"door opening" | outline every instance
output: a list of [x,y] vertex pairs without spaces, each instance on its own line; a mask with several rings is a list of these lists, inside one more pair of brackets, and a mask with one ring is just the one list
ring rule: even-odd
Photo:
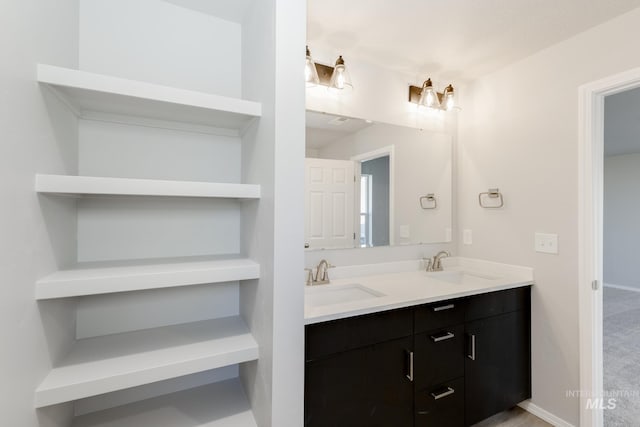
[[579,221],[579,275],[578,279],[579,291],[580,373],[580,425],[586,427],[603,427],[603,411],[607,403],[603,391],[603,260],[604,154],[604,101],[607,96],[640,87],[640,67],[605,79],[581,86],[579,94]]

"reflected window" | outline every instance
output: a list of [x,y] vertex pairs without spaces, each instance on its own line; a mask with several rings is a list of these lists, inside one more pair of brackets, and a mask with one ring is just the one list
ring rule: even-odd
[[[361,224],[361,247],[382,246],[389,245],[390,217],[390,158],[389,155],[382,156],[360,162],[361,176],[367,176],[367,187],[363,188],[361,182],[361,200],[363,194],[366,194],[366,208],[361,206],[360,213],[367,213],[365,227]],[[362,206],[363,200],[360,201]]]
[[372,175],[368,174],[362,174],[360,182],[360,247],[372,247],[372,203]]

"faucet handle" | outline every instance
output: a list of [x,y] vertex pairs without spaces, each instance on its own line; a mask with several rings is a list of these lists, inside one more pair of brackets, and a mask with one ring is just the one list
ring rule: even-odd
[[429,257],[424,257],[422,258],[424,265],[425,271],[430,272],[428,271],[432,271],[432,269],[433,259]]
[[305,281],[306,286],[311,286],[313,282],[313,270],[309,268],[305,268],[304,270],[307,274],[306,283]]

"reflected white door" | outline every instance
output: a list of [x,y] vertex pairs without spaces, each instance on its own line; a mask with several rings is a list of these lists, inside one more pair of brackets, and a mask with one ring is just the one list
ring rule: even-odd
[[312,249],[317,248],[351,248],[355,246],[354,229],[354,161],[306,158],[305,163],[305,245]]

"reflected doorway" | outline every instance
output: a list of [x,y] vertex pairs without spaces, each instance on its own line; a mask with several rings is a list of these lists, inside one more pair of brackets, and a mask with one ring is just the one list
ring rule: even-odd
[[361,247],[385,246],[390,245],[390,155],[383,156],[360,162],[359,166],[360,178],[360,195],[359,242]]

